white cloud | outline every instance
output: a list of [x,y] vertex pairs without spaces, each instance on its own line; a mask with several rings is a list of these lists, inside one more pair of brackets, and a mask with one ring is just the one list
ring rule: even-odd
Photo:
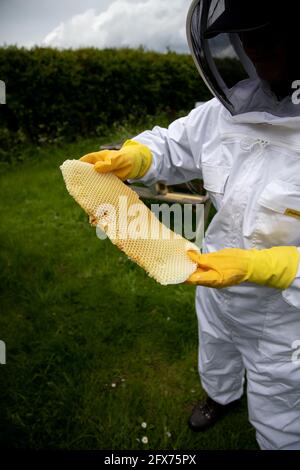
[[185,27],[185,20],[190,0],[138,0],[134,4],[128,0],[114,0],[105,11],[97,14],[96,9],[89,9],[83,13],[74,16],[67,21],[60,24],[44,38],[43,45],[52,47],[65,48],[74,48],[92,46],[101,48],[110,47],[138,47],[142,45],[149,49],[164,51],[168,48],[179,51],[187,51],[187,45]]

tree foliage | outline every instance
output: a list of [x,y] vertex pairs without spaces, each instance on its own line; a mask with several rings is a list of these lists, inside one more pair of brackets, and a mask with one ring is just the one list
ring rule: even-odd
[[[13,147],[29,142],[36,144],[47,142],[71,141],[80,136],[91,136],[98,135],[99,131],[110,128],[116,122],[120,123],[130,120],[142,121],[144,116],[168,113],[171,119],[193,108],[196,101],[204,101],[212,97],[200,78],[190,56],[171,52],[164,54],[149,51],[128,49],[109,49],[101,50],[93,48],[61,51],[49,48],[39,48],[27,49],[10,46],[0,48],[0,78],[6,82],[6,105],[0,106],[0,151],[4,152]],[[231,76],[235,69],[230,62],[222,64]]]

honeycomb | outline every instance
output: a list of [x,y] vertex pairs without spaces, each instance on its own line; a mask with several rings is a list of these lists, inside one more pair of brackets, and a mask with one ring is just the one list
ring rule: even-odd
[[113,174],[101,174],[96,172],[91,164],[76,160],[68,160],[60,167],[68,192],[85,211],[89,215],[90,223],[103,229],[110,240],[132,260],[145,270],[150,276],[163,285],[183,283],[196,270],[197,265],[191,261],[186,251],[191,250],[199,251],[198,247],[172,231],[162,224],[158,219],[139,198],[138,195]]

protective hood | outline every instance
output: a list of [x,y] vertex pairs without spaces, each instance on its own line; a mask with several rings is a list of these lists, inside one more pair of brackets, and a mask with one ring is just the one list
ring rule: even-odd
[[[190,49],[195,63],[199,72],[210,91],[219,99],[232,115],[236,115],[253,111],[261,111],[282,117],[292,117],[300,115],[300,106],[292,99],[294,95],[292,88],[283,96],[274,93],[269,82],[258,75],[257,68],[246,53],[240,37],[243,32],[256,31],[268,31],[280,38],[289,26],[280,27],[280,22],[285,22],[285,19],[281,20],[282,11],[274,8],[274,2],[267,0],[253,0],[249,1],[233,0],[193,0],[187,18],[187,36]],[[300,75],[294,77],[294,80],[300,79]],[[273,38],[270,33],[270,45]]]

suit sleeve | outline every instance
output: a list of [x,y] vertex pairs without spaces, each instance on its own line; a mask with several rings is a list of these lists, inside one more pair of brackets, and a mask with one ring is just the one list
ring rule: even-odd
[[[163,181],[168,184],[178,184],[202,177],[201,166],[201,152],[203,144],[210,138],[214,128],[213,123],[216,119],[216,115],[219,111],[220,104],[215,98],[193,110],[185,117],[175,120],[168,128],[164,128],[157,126],[150,130],[143,132],[132,139],[150,147],[153,157],[152,164],[146,175],[137,181],[150,185],[158,181]],[[138,180],[129,180],[130,183]]]

